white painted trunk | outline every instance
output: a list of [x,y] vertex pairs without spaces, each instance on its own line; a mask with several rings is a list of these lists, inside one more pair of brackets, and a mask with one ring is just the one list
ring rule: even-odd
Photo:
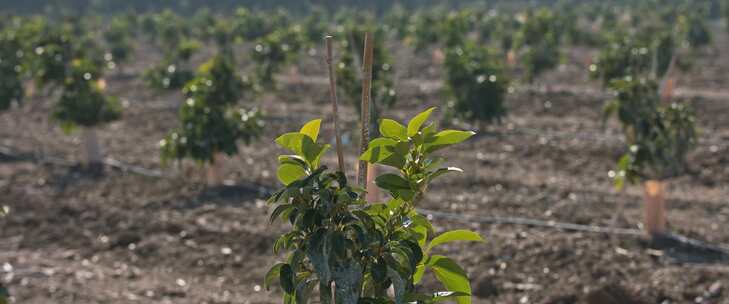
[[103,153],[97,137],[96,130],[92,128],[84,128],[82,132],[83,141],[85,153],[85,164],[88,166],[100,166],[103,162]]
[[224,159],[225,159],[223,153],[217,151],[213,156],[213,162],[207,166],[206,177],[206,181],[207,185],[212,186],[221,184],[223,179],[223,175],[222,171]]

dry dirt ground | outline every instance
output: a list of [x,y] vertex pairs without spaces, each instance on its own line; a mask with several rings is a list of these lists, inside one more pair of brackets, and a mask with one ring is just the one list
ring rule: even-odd
[[[281,78],[280,90],[245,104],[261,106],[268,113],[267,128],[260,142],[242,147],[239,155],[224,160],[227,186],[202,186],[199,168],[189,164],[178,167],[160,167],[157,141],[177,125],[176,112],[182,98],[179,93],[157,93],[145,88],[138,75],[157,59],[153,52],[138,50],[136,58],[121,75],[108,76],[109,91],[125,101],[125,118],[100,129],[100,138],[110,159],[164,173],[164,177],[151,177],[107,167],[104,177],[90,176],[74,165],[81,159],[79,135],[65,135],[46,118],[53,97],[40,92],[23,107],[0,115],[0,175],[0,203],[10,206],[12,215],[0,221],[0,282],[9,288],[15,303],[278,303],[279,292],[261,290],[262,278],[268,267],[283,257],[271,254],[274,239],[286,226],[268,223],[266,196],[275,186],[275,155],[283,151],[273,145],[273,138],[315,117],[329,117],[325,72],[319,57],[303,58],[298,78],[287,71]],[[465,168],[465,173],[438,181],[421,207],[462,216],[435,219],[438,228],[474,228],[488,240],[484,244],[456,244],[443,250],[464,264],[474,284],[474,303],[729,303],[729,265],[702,251],[653,248],[639,236],[572,231],[521,225],[487,223],[484,217],[518,217],[578,224],[640,229],[641,191],[637,186],[616,193],[607,174],[624,148],[616,125],[601,126],[600,108],[609,96],[587,78],[582,60],[586,53],[572,50],[565,65],[540,79],[549,90],[526,90],[518,84],[507,99],[510,115],[502,124],[481,128],[479,135],[458,148],[446,151],[453,165]],[[697,109],[702,140],[691,157],[691,173],[671,181],[668,189],[670,230],[695,239],[726,247],[729,242],[729,58],[727,33],[717,34],[717,44],[678,80],[680,91]],[[386,116],[403,119],[428,106],[441,105],[445,98],[438,86],[442,71],[427,54],[414,56],[408,48],[396,48],[399,102]],[[345,130],[355,130],[357,116],[348,104],[342,114]],[[347,158],[351,168],[355,160],[354,135],[345,133]],[[329,127],[322,138],[332,138]],[[333,154],[324,163],[333,164]],[[623,216],[615,216],[623,205]]]

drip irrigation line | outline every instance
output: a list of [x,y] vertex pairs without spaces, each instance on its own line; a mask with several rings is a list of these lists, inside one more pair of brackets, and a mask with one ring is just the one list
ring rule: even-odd
[[[461,214],[418,208],[418,212],[432,217],[462,222],[468,224],[478,223],[483,224],[498,224],[517,225],[573,231],[632,236],[638,237],[646,235],[639,229],[619,228],[552,221],[548,221],[530,218],[516,217],[482,216]],[[103,163],[107,166],[124,172],[128,172],[147,177],[162,178],[173,178],[174,175],[157,170],[127,164],[111,158],[106,158]],[[729,246],[708,244],[702,241],[675,234],[664,235],[664,240],[672,241],[682,245],[720,253],[729,257]],[[73,162],[57,157],[47,156],[40,158],[28,153],[23,154],[15,152],[9,147],[0,145],[0,155],[16,159],[37,161],[65,166],[74,166]],[[274,192],[272,188],[266,185],[256,184],[259,190],[267,196]]]
[[563,230],[586,232],[636,236],[642,236],[645,234],[641,230],[625,228],[616,228],[600,226],[585,225],[552,221],[547,221],[527,218],[515,217],[503,217],[481,216],[467,215],[417,208],[418,212],[424,214],[438,218],[458,221],[471,224],[473,223],[492,224],[506,224],[548,228]]

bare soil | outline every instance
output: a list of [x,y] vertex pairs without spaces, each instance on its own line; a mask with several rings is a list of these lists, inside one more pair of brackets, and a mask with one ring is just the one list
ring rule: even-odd
[[[98,130],[107,156],[126,164],[162,171],[165,177],[151,177],[106,167],[104,176],[89,175],[76,164],[81,160],[79,134],[66,135],[47,118],[54,96],[40,91],[25,106],[0,115],[0,147],[10,151],[0,154],[0,203],[10,206],[12,214],[0,221],[0,282],[8,287],[16,303],[280,303],[279,292],[261,290],[263,274],[282,257],[271,254],[274,239],[286,226],[268,223],[267,194],[276,187],[276,155],[283,151],[273,145],[273,138],[315,117],[328,117],[326,76],[320,57],[302,57],[298,78],[286,69],[281,77],[280,90],[241,104],[261,106],[268,114],[267,127],[261,142],[241,147],[239,155],[224,160],[226,185],[203,186],[202,170],[194,164],[160,167],[157,142],[177,123],[177,105],[183,100],[179,93],[153,93],[139,79],[139,74],[155,60],[149,51],[137,50],[138,61],[127,65],[124,75],[108,76],[109,92],[120,97],[126,106],[124,118]],[[600,110],[608,96],[596,83],[589,80],[580,54],[572,54],[566,65],[540,79],[544,90],[526,90],[519,86],[508,97],[509,116],[501,125],[487,126],[461,147],[446,151],[452,165],[464,168],[466,173],[445,178],[433,186],[421,208],[463,215],[460,219],[434,217],[438,228],[468,228],[478,230],[488,241],[482,244],[459,244],[443,249],[465,266],[472,280],[476,303],[729,303],[729,263],[699,252],[658,249],[640,236],[580,232],[519,225],[478,223],[477,217],[519,217],[577,224],[640,229],[642,192],[636,185],[621,193],[614,190],[607,174],[625,148],[615,124],[602,125]],[[729,54],[726,33],[717,33],[717,45],[696,63],[695,68],[679,77],[679,90],[697,109],[702,141],[691,157],[691,173],[669,181],[669,219],[671,231],[718,246],[729,244],[729,101]],[[386,115],[403,120],[428,106],[441,106],[446,98],[439,88],[440,67],[431,63],[429,55],[413,55],[411,50],[400,48],[395,53],[399,101]],[[354,109],[343,100],[344,130],[356,130]],[[348,165],[353,169],[356,137],[349,131],[345,136]],[[333,138],[328,124],[321,138]],[[333,166],[336,157],[331,153],[324,162]],[[39,159],[65,160],[43,163]],[[438,287],[430,278],[427,285]]]

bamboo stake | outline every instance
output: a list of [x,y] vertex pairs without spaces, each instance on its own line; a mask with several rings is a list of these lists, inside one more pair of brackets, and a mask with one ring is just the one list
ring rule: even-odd
[[[367,149],[369,138],[370,108],[371,85],[372,77],[373,55],[373,40],[370,33],[366,31],[365,35],[362,74],[362,82],[361,127],[360,150],[360,154],[364,153]],[[367,190],[367,165],[365,161],[359,161],[358,169],[357,184]]]
[[335,135],[336,147],[338,159],[338,170],[343,173],[345,172],[341,138],[338,122],[338,103],[336,89],[336,79],[332,62],[333,61],[332,48],[332,36],[328,35],[325,37],[326,53],[325,61],[328,67],[330,90],[330,99],[332,104],[333,120]]

